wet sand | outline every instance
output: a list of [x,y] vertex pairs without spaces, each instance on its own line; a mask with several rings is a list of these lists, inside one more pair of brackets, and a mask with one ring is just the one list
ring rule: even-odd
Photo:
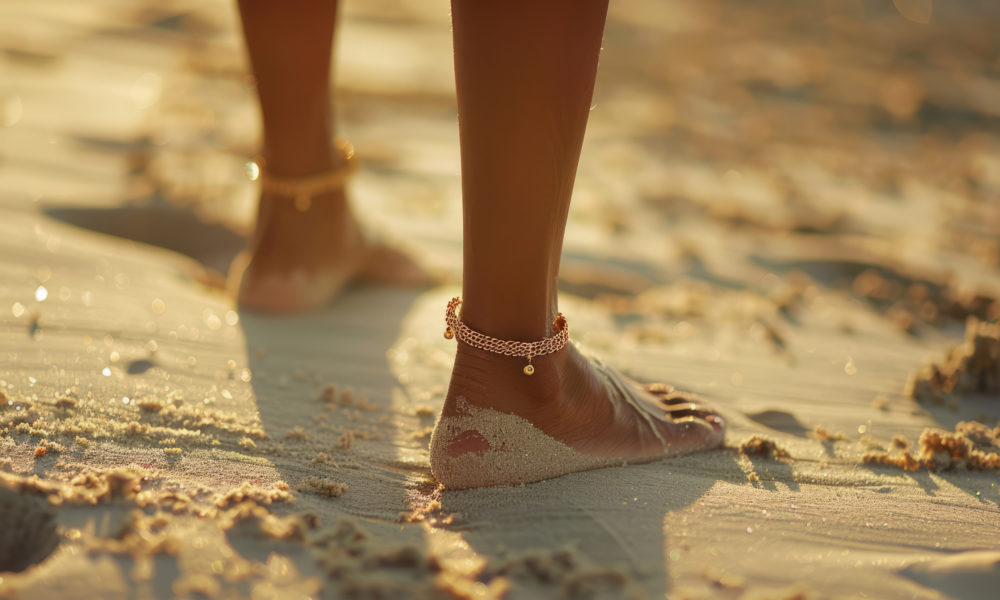
[[429,475],[428,437],[444,394],[455,344],[440,337],[445,304],[458,290],[461,214],[448,14],[444,3],[347,2],[338,58],[342,129],[366,160],[352,191],[365,223],[402,243],[452,282],[429,290],[352,289],[328,309],[307,316],[265,317],[238,313],[217,284],[248,229],[254,191],[242,178],[242,163],[254,154],[257,130],[231,6],[224,2],[144,4],[101,0],[83,5],[13,1],[0,6],[0,547],[0,598],[394,597],[853,598],[989,598],[1000,582],[1000,486],[997,475],[1000,364],[994,328],[1000,313],[1000,77],[991,7],[935,6],[929,26],[905,19],[893,6],[771,4],[763,11],[734,2],[682,3],[637,0],[612,6],[595,100],[567,234],[561,307],[579,344],[633,377],[694,391],[719,406],[731,424],[725,449],[643,465],[592,470],[526,486],[459,491],[443,489]]

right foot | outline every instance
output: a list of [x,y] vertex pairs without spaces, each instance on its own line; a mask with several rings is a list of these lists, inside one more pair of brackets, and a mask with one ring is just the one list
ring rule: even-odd
[[719,447],[724,439],[725,421],[702,401],[663,385],[642,386],[583,356],[572,344],[554,354],[534,359],[535,373],[529,377],[520,372],[524,359],[497,356],[460,343],[448,394],[431,442],[431,464],[435,477],[449,489],[527,483],[578,471],[617,464],[643,462]]

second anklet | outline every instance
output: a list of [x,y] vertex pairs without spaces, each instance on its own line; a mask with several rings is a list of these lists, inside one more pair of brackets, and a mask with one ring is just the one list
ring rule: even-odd
[[338,190],[343,187],[347,179],[359,169],[360,163],[352,144],[346,140],[339,139],[335,141],[340,154],[341,162],[338,166],[327,172],[309,176],[297,177],[278,176],[268,171],[263,161],[257,160],[246,164],[246,174],[251,181],[260,181],[262,191],[292,198],[297,209],[302,212],[309,210],[314,196],[324,193]]
[[541,340],[528,342],[498,339],[473,330],[462,322],[457,311],[462,302],[458,296],[449,301],[445,314],[446,328],[443,336],[448,339],[455,338],[473,347],[500,355],[527,358],[527,364],[523,369],[523,374],[531,376],[536,369],[532,364],[532,358],[553,353],[565,347],[568,342],[568,323],[560,312],[552,324],[557,333]]

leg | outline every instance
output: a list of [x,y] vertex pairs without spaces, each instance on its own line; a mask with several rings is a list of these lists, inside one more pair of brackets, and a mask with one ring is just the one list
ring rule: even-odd
[[263,127],[263,157],[270,168],[281,174],[289,176],[305,176],[328,170],[334,166],[335,154],[331,145],[333,126],[330,80],[331,53],[337,14],[337,0],[299,0],[294,8],[265,0],[239,0],[239,7],[247,49],[260,103]]
[[[535,340],[551,334],[551,324],[557,311],[557,278],[563,237],[576,169],[591,102],[608,0],[510,0],[500,3],[452,0],[452,9],[462,162],[465,237],[464,250],[463,320],[472,328],[502,339]],[[688,411],[670,416],[654,395],[628,383],[615,386],[571,346],[554,354],[534,359],[536,374],[528,378],[521,373],[524,360],[498,356],[459,343],[450,388],[432,446],[432,467],[440,480],[453,487],[490,483],[480,472],[469,480],[460,470],[463,457],[488,454],[492,447],[484,430],[491,427],[480,418],[481,428],[455,432],[455,425],[472,407],[500,411],[483,413],[500,420],[516,415],[559,443],[589,457],[636,461],[710,447],[721,443],[722,422],[704,411]],[[510,464],[491,483],[514,483],[540,478],[525,464],[523,477],[511,473]],[[567,464],[562,472],[580,469]]]
[[[304,177],[327,172],[339,165],[341,158],[333,143],[334,123],[330,85],[331,52],[337,14],[337,0],[299,0],[293,8],[270,0],[238,0],[243,30],[261,109],[263,136],[262,154],[268,171],[282,177]],[[377,268],[389,279],[419,278],[405,257],[367,242],[350,210],[343,188],[313,197],[309,210],[297,210],[292,198],[271,194],[261,194],[256,227],[249,249],[233,266],[232,281],[239,286],[238,300],[242,307],[282,313],[313,308],[326,304],[346,284]]]

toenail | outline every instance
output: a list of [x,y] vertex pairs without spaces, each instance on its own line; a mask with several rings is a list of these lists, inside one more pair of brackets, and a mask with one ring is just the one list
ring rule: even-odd
[[712,426],[716,431],[721,431],[724,426],[724,421],[721,416],[715,415],[709,415],[706,419]]

